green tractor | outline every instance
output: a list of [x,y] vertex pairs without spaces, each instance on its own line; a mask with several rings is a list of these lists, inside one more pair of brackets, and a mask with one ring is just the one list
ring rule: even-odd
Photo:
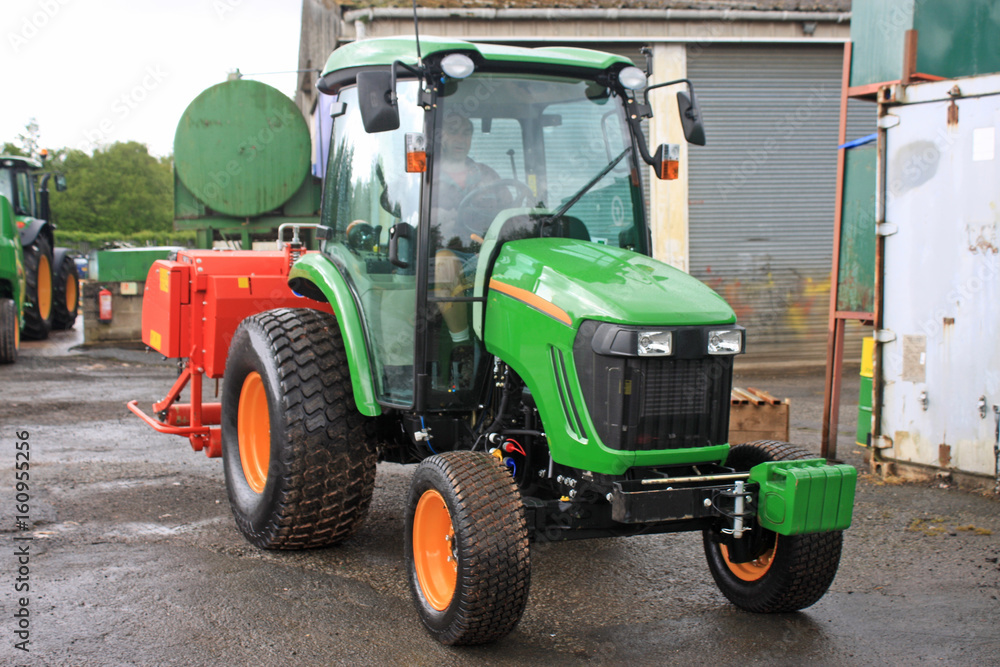
[[[73,258],[68,248],[54,248],[54,226],[51,221],[48,185],[54,174],[42,171],[43,165],[35,159],[18,156],[0,155],[0,195],[7,200],[11,225],[5,212],[1,241],[4,254],[0,270],[0,299],[3,303],[3,334],[13,342],[0,353],[0,363],[14,361],[21,334],[27,339],[45,339],[52,329],[71,329],[76,319],[79,295],[79,285]],[[7,312],[14,312],[13,321],[20,322],[18,334],[11,336],[7,332],[12,325]],[[56,190],[65,190],[65,179],[60,175],[55,175]],[[19,253],[12,248],[20,245]]]
[[[727,444],[733,359],[744,352],[746,335],[726,301],[693,277],[652,258],[650,224],[644,210],[641,171],[649,164],[662,179],[676,171],[677,145],[648,148],[639,123],[651,115],[646,74],[623,57],[579,48],[516,48],[434,38],[385,38],[355,42],[332,52],[317,87],[332,98],[320,226],[314,231],[321,251],[301,254],[288,273],[290,289],[333,310],[287,309],[261,312],[241,321],[229,346],[221,408],[221,445],[228,491],[238,526],[248,541],[267,549],[328,546],[349,537],[363,521],[373,490],[377,460],[416,464],[406,505],[404,549],[415,606],[429,632],[445,645],[496,641],[516,627],[529,597],[530,543],[700,530],[710,571],[725,597],[742,609],[763,613],[796,611],[820,600],[834,579],[852,512],[856,470],[817,459],[786,443]],[[677,99],[686,140],[703,145],[704,135],[690,82],[681,79]]]

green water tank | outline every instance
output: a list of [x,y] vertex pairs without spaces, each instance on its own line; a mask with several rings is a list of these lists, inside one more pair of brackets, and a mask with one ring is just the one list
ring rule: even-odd
[[240,217],[253,217],[278,209],[296,193],[308,173],[311,155],[310,134],[304,118],[292,100],[275,88],[256,81],[237,79],[219,84],[207,89],[194,99],[182,115],[175,134],[174,147],[175,170],[180,181],[204,205],[221,214]]

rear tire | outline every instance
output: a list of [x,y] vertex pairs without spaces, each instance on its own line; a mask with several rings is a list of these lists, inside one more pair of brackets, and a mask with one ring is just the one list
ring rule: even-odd
[[14,363],[19,349],[20,337],[20,325],[15,300],[5,298],[0,300],[0,363]]
[[530,579],[530,555],[525,514],[519,493],[507,469],[498,464],[495,458],[481,452],[453,451],[427,458],[418,466],[411,483],[407,505],[404,548],[413,598],[425,626],[434,637],[445,645],[480,644],[498,640],[510,633],[520,620],[527,601]]
[[270,549],[301,549],[333,545],[351,536],[363,523],[373,492],[376,467],[376,451],[371,434],[373,422],[360,414],[355,406],[346,353],[335,317],[310,309],[279,309],[257,314],[241,322],[230,345],[222,399],[222,441],[225,477],[230,503],[239,531],[255,546]]
[[53,301],[52,284],[52,250],[46,238],[40,234],[31,245],[24,248],[24,265],[26,273],[26,286],[23,334],[25,338],[40,340],[47,338],[52,326],[52,305]]
[[52,330],[67,330],[72,328],[76,320],[79,300],[79,283],[75,263],[72,256],[66,251],[59,260],[54,272],[53,285],[52,322]]
[[[759,531],[763,549],[756,559],[746,563],[730,562],[727,548],[718,542],[719,535],[710,529],[703,532],[704,548],[711,573],[722,593],[736,606],[747,611],[759,613],[775,613],[796,611],[814,604],[826,593],[836,574],[841,554],[843,539],[841,531],[789,536],[779,535],[755,525],[752,530]],[[811,453],[789,444],[773,441],[757,441],[736,446],[731,450],[727,464],[741,471],[747,471],[756,464],[769,461],[815,458]]]

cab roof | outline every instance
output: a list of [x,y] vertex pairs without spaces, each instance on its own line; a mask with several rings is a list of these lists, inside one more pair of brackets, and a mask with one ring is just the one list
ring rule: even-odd
[[23,156],[9,155],[2,154],[0,157],[0,167],[8,167],[19,166],[14,163],[20,163],[24,166],[34,169],[41,169],[43,165],[35,159]]
[[[421,35],[420,40],[421,55],[425,58],[433,54],[445,52],[461,52],[478,54],[484,61],[537,64],[558,67],[571,67],[603,70],[617,63],[632,65],[631,61],[625,57],[594,50],[574,47],[547,47],[529,48],[476,43],[452,39]],[[417,62],[415,37],[410,36],[391,37],[367,39],[347,44],[333,51],[322,72],[322,77],[337,71],[370,66],[387,66],[398,60],[411,66]]]

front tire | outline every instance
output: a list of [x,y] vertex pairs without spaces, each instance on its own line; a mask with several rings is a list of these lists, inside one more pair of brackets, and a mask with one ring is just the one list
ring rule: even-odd
[[26,286],[23,335],[30,339],[43,340],[47,338],[52,326],[52,306],[53,302],[52,279],[52,250],[46,238],[40,234],[31,245],[24,248],[24,264],[26,275]]
[[482,452],[455,451],[429,457],[419,465],[412,480],[407,505],[404,547],[413,598],[425,626],[434,637],[446,645],[482,644],[500,639],[513,630],[524,612],[530,583],[530,555],[525,514],[519,493],[508,471],[492,457]]
[[75,263],[72,256],[64,250],[56,251],[57,261],[55,268],[52,289],[53,294],[52,309],[52,330],[67,330],[72,328],[76,320],[78,310],[79,294],[79,283]]
[[20,342],[20,326],[15,300],[6,298],[0,300],[0,363],[13,363],[16,359]]
[[[841,531],[788,536],[780,535],[762,528],[757,524],[752,527],[761,534],[756,537],[760,545],[755,558],[747,562],[733,562],[720,534],[713,530],[704,530],[703,535],[704,548],[711,573],[722,593],[736,606],[747,611],[759,613],[776,613],[797,611],[815,603],[826,593],[836,574],[841,554],[843,539]],[[741,471],[747,471],[755,465],[768,461],[814,458],[809,452],[786,443],[771,441],[757,441],[736,446],[731,450],[727,464]]]
[[301,549],[333,545],[351,536],[361,525],[371,502],[376,468],[376,451],[371,438],[371,423],[355,407],[346,354],[337,322],[333,316],[308,309],[280,309],[257,314],[241,322],[229,347],[222,401],[222,443],[227,490],[237,526],[247,540],[258,547],[270,549]]

